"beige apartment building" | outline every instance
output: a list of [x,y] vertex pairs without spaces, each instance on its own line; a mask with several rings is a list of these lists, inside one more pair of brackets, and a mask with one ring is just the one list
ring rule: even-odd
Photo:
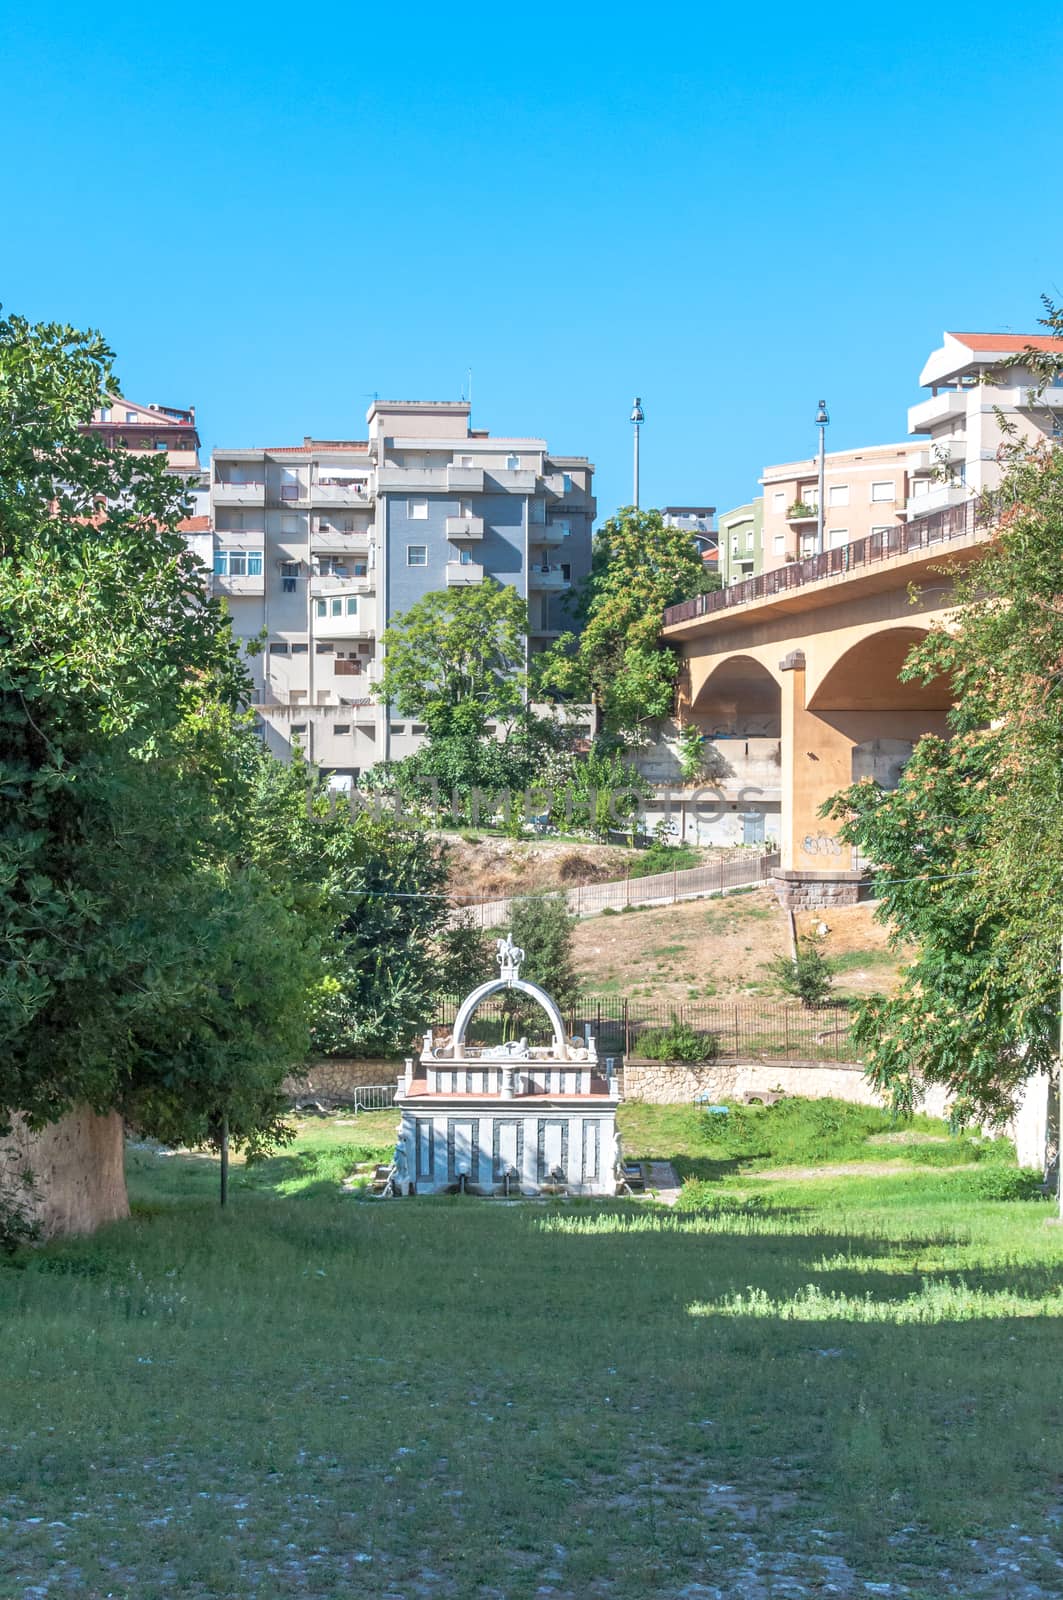
[[[824,466],[825,501],[823,525],[824,549],[835,548],[897,525],[906,515],[912,462],[923,454],[918,444],[903,442],[826,453]],[[812,458],[766,467],[759,483],[763,486],[762,545],[758,571],[767,571],[815,554],[818,528],[818,458]]]
[[1001,362],[1019,357],[1029,348],[1063,357],[1063,340],[1039,335],[945,332],[942,345],[931,354],[920,375],[920,383],[931,395],[908,410],[909,433],[922,436],[923,444],[911,464],[912,484],[910,515],[922,515],[961,502],[998,485],[1001,478],[1000,446],[1019,437],[1029,443],[1063,437],[1063,383],[1057,381],[1040,387],[1034,373],[1026,365],[1002,366]]
[[424,728],[395,717],[373,695],[382,671],[383,634],[390,620],[429,591],[496,581],[513,586],[529,605],[529,655],[565,629],[562,599],[589,572],[594,468],[585,457],[552,456],[542,438],[498,437],[469,427],[470,406],[463,402],[375,402],[368,412],[368,438],[358,441],[306,439],[298,446],[215,451],[211,463],[214,593],[227,599],[236,633],[248,643],[256,706],[269,744],[282,757],[298,746],[313,762],[351,781],[380,760],[401,758],[418,747]]

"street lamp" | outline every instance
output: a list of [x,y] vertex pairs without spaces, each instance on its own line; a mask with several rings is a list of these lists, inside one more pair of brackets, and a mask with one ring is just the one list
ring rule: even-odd
[[819,430],[819,459],[818,482],[817,527],[817,554],[823,554],[824,545],[825,453],[825,429],[830,420],[825,401],[821,399],[818,403],[818,410],[815,422]]
[[634,400],[630,419],[633,425],[634,439],[633,506],[638,511],[640,494],[639,477],[640,428],[645,419],[640,398],[636,396]]

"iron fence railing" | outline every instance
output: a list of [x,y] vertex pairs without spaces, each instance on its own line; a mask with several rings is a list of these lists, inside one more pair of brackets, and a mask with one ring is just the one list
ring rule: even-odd
[[[780,857],[776,852],[755,853],[749,851],[731,859],[713,862],[697,867],[587,885],[543,893],[564,897],[571,913],[578,917],[587,917],[608,910],[618,911],[649,904],[669,904],[733,888],[753,886],[772,878],[779,865]],[[470,916],[478,927],[488,928],[508,925],[515,900],[530,895],[469,903],[458,907],[452,915],[452,921],[462,914]]]
[[[637,998],[586,995],[562,1012],[567,1032],[573,1036],[594,1035],[600,1057],[638,1055],[640,1041],[648,1033],[679,1021],[705,1037],[718,1055],[730,1058],[748,1056],[755,1059],[851,1062],[856,1058],[850,1036],[851,1014],[847,1006],[833,1003],[809,1008],[797,1003],[724,999],[693,1002],[644,1001]],[[479,1007],[470,1025],[469,1040],[485,1045],[524,1035],[530,1044],[549,1043],[549,1024],[541,1009],[516,992],[489,997]],[[432,1030],[437,1034],[451,1030],[460,1001],[448,998],[439,1005]]]
[[754,600],[770,597],[830,576],[840,576],[896,556],[975,536],[978,530],[989,525],[987,516],[979,503],[971,500],[880,531],[797,562],[793,562],[732,585],[667,608],[664,614],[664,626],[682,623]]

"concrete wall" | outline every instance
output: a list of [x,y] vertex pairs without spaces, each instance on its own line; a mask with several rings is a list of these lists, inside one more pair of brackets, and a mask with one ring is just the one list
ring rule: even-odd
[[[760,1093],[779,1088],[789,1095],[810,1098],[834,1098],[865,1105],[885,1104],[865,1079],[861,1065],[782,1062],[763,1063],[725,1060],[699,1065],[651,1061],[630,1057],[624,1064],[624,1098],[659,1104],[690,1104],[695,1095],[708,1091],[717,1101],[739,1100],[748,1092]],[[921,1109],[934,1116],[944,1115],[945,1091],[936,1087],[930,1090]]]
[[14,1186],[18,1190],[20,1173],[28,1170],[34,1179],[28,1205],[45,1238],[91,1232],[104,1224],[129,1216],[124,1170],[124,1137],[122,1119],[115,1113],[103,1117],[84,1107],[70,1113],[39,1133],[31,1133],[17,1116],[12,1134],[0,1142],[0,1199]]

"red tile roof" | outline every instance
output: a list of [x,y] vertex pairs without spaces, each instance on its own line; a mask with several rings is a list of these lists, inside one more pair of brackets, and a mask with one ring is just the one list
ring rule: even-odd
[[210,531],[210,516],[197,516],[181,520],[177,525],[177,531],[185,533],[206,532]]
[[1063,353],[1063,337],[1029,334],[1014,335],[1002,334],[952,332],[947,335],[973,350],[1006,353],[1018,353],[1027,348],[1056,353]]

